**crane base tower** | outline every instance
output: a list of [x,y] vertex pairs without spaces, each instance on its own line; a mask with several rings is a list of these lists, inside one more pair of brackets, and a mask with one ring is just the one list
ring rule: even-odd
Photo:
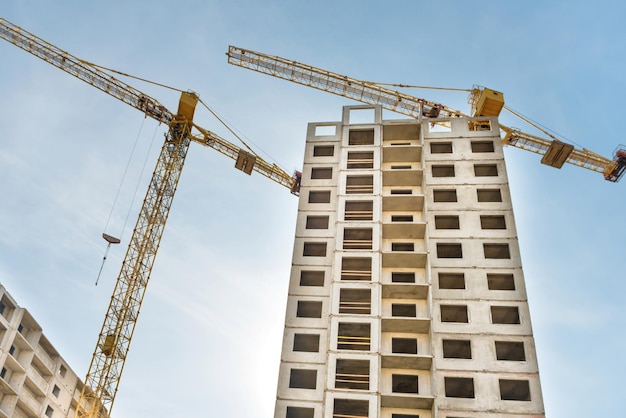
[[[383,120],[381,106],[346,106],[341,122],[311,123],[308,128],[274,418],[498,418],[528,416],[545,417],[531,324],[497,116],[457,117],[442,120],[444,128],[427,119]],[[362,113],[369,119],[355,119]]]

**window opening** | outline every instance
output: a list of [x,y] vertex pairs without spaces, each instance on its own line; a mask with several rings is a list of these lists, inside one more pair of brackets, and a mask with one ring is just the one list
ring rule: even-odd
[[372,242],[373,232],[371,228],[345,228],[343,235],[343,249],[363,250],[367,250],[372,249]]
[[314,409],[312,408],[297,407],[287,406],[286,413],[286,418],[314,418]]
[[392,317],[416,317],[417,315],[416,304],[398,304],[394,303],[392,306]]
[[455,177],[455,169],[454,165],[435,165],[431,166],[432,176],[437,178],[442,177]]
[[350,129],[348,135],[348,145],[374,145],[374,129]]
[[488,273],[487,278],[488,286],[489,290],[515,290],[514,274],[494,273]]
[[294,335],[293,352],[319,352],[320,334],[302,334],[296,333]]
[[443,273],[438,273],[439,289],[464,289],[466,288],[465,284],[465,280],[464,273]]
[[317,157],[332,156],[334,155],[334,149],[335,147],[331,145],[317,145],[319,146],[314,146],[313,152],[313,156]]
[[346,350],[369,351],[371,342],[370,331],[370,323],[350,323],[340,322],[338,326],[338,333],[337,348],[341,350]]
[[362,194],[373,193],[373,176],[369,175],[367,176],[347,176],[346,181],[346,194]]
[[391,277],[393,283],[415,283],[415,273],[413,272],[392,272]]
[[315,389],[316,387],[317,370],[301,369],[291,369],[290,373],[289,388],[311,389]]
[[325,272],[321,271],[303,270],[300,275],[300,286],[311,286],[320,287],[324,286]]
[[434,217],[435,223],[435,229],[460,229],[460,225],[459,216],[451,215],[437,215]]
[[297,301],[297,309],[296,316],[302,318],[321,318],[322,314],[322,301]]
[[418,354],[417,339],[413,338],[392,338],[392,353],[401,354]]
[[495,152],[494,146],[494,142],[492,141],[471,141],[471,151],[474,153]]
[[474,389],[474,385],[473,378],[451,377],[444,377],[445,397],[462,398],[475,398]]
[[481,229],[506,229],[506,223],[505,216],[501,215],[480,215]]
[[463,256],[461,243],[437,243],[437,258],[462,258]]
[[341,280],[371,280],[372,262],[371,257],[344,257],[342,260]]
[[447,340],[445,339],[442,341],[443,345],[443,358],[466,359],[472,359],[471,350],[471,345],[469,340]]
[[335,387],[339,389],[369,390],[369,384],[370,364],[369,360],[337,359],[335,379]]
[[392,392],[397,393],[418,393],[418,375],[408,375],[392,374]]
[[307,216],[306,221],[306,229],[328,229],[329,223],[329,216]]
[[356,152],[348,152],[347,157],[347,169],[372,169],[374,165],[374,155],[373,151],[362,151]]
[[483,244],[484,252],[484,257],[487,259],[509,259],[511,258],[509,246],[508,244],[498,244],[492,243],[488,244]]
[[391,221],[394,222],[413,222],[413,215],[392,215],[391,217]]
[[330,191],[311,191],[310,190],[309,195],[308,203],[330,203]]
[[414,251],[414,243],[402,242],[393,242],[392,245],[392,251],[406,252],[410,252]]
[[465,305],[440,305],[441,319],[442,322],[461,323],[467,323],[469,322],[467,306]]
[[500,189],[478,189],[477,192],[478,202],[502,202],[502,197]]
[[526,359],[525,355],[524,342],[499,341],[495,341],[496,356],[497,360],[508,361],[525,361]]
[[530,390],[529,380],[517,380],[499,379],[500,394],[501,400],[526,401],[531,401]]
[[452,189],[448,190],[434,190],[433,193],[433,198],[434,202],[457,202],[457,194],[455,189]]
[[373,201],[346,201],[345,204],[344,220],[349,221],[361,220],[368,221],[373,220]]
[[311,179],[332,179],[332,167],[313,167],[311,171]]
[[519,309],[517,306],[491,306],[492,324],[520,324],[520,320]]
[[317,243],[305,242],[303,248],[303,256],[314,257],[325,257],[326,255],[327,243]]
[[319,125],[315,127],[315,136],[332,136],[336,135],[336,125]]
[[369,404],[368,400],[356,399],[343,399],[335,398],[333,405],[333,418],[369,418]]
[[431,142],[430,144],[430,148],[431,154],[436,154],[451,153],[453,152],[452,143],[453,142]]
[[475,176],[480,177],[498,176],[498,170],[497,165],[493,164],[475,164],[474,166],[474,170]]
[[355,289],[343,288],[340,289],[339,314],[368,315],[371,313],[371,289]]

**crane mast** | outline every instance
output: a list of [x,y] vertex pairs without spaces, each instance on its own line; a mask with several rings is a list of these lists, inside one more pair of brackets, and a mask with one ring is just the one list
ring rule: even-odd
[[[419,119],[423,117],[440,119],[469,116],[461,112],[427,100],[419,98],[372,83],[352,78],[291,60],[229,45],[227,56],[230,64],[352,99],[363,103],[380,105],[385,109]],[[626,149],[618,149],[613,160],[604,157],[584,149],[580,150],[559,141],[550,140],[501,125],[503,143],[542,155],[542,163],[560,168],[565,162],[603,174],[606,180],[617,182],[626,170]],[[497,116],[504,105],[502,94],[489,89],[473,88],[471,98],[474,117],[489,116]]]
[[[199,97],[193,92],[182,92],[177,113],[173,113],[156,100],[89,63],[70,54],[0,17],[0,37],[45,61],[135,108],[152,118],[169,127],[133,232],[103,323],[75,413],[75,417],[103,418],[110,416],[147,286],[191,141],[213,148],[236,161],[235,167],[248,174],[255,171],[298,194],[300,173],[289,174],[276,165],[268,163],[254,153],[243,150],[212,132],[193,123],[193,116]],[[194,128],[200,133],[191,133]]]

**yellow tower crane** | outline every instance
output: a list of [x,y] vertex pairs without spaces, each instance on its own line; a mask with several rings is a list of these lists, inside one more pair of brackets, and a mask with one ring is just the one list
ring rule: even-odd
[[[229,63],[241,67],[249,69],[368,104],[380,105],[385,109],[416,118],[433,118],[433,123],[446,123],[445,119],[450,118],[468,116],[459,111],[446,106],[384,87],[379,84],[360,80],[283,58],[233,46],[229,46],[227,54]],[[559,169],[565,162],[601,173],[607,181],[617,182],[626,170],[626,149],[622,146],[617,149],[612,160],[585,149],[579,149],[558,140],[552,135],[516,113],[505,107],[502,93],[489,89],[476,87],[471,90],[470,103],[472,107],[472,117],[498,116],[503,108],[531,124],[553,139],[548,139],[526,133],[519,130],[500,125],[503,143],[543,155],[541,162]],[[440,122],[436,119],[444,119]]]
[[254,153],[246,151],[193,123],[194,110],[199,99],[194,92],[182,92],[177,112],[173,113],[156,100],[112,76],[93,64],[83,61],[26,31],[0,18],[0,37],[64,71],[139,110],[169,128],[136,223],[104,320],[74,416],[97,418],[110,416],[146,289],[190,143],[194,142],[210,147],[235,160],[235,167],[249,174],[255,171],[291,190],[292,194],[298,194],[300,173],[289,174],[276,165],[268,163]]

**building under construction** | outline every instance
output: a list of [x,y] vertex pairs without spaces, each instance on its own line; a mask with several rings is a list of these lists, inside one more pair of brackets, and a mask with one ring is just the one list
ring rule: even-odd
[[13,297],[0,284],[0,418],[37,418],[74,417],[75,412],[83,385],[81,381],[44,335],[40,326],[27,309],[20,307]]
[[[275,413],[275,418],[456,418],[545,416],[526,293],[497,117],[451,118],[443,129],[427,120],[382,120],[381,106],[345,106],[340,123],[311,123],[308,128]],[[352,123],[352,116],[366,111],[371,121]]]

